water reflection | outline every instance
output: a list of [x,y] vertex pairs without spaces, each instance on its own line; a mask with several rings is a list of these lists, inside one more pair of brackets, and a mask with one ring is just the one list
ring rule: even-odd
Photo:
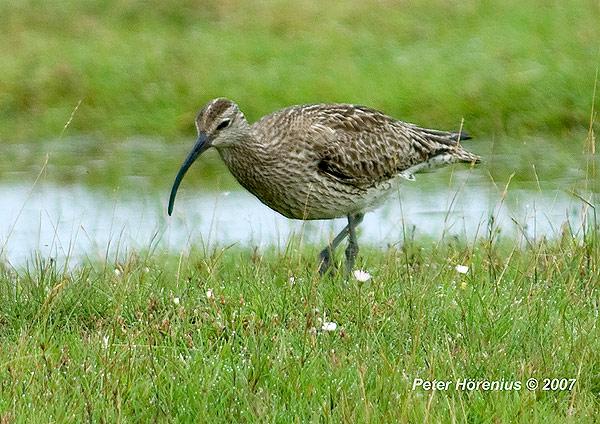
[[[21,266],[37,252],[44,257],[53,257],[60,261],[67,257],[76,262],[87,259],[100,260],[126,254],[130,250],[149,249],[180,252],[193,245],[210,246],[238,243],[244,246],[284,245],[291,234],[301,234],[308,243],[323,243],[344,225],[344,220],[303,222],[289,220],[272,211],[246,192],[193,192],[189,186],[181,190],[173,217],[166,216],[167,193],[135,194],[129,191],[108,193],[78,186],[64,186],[45,183],[34,187],[16,184],[0,185],[0,191],[4,205],[0,210],[0,247],[2,259],[15,266]],[[408,183],[381,208],[368,214],[360,227],[360,243],[381,246],[400,243],[407,236],[427,236],[438,240],[443,237],[459,236],[470,239],[487,236],[490,214],[495,216],[494,224],[503,235],[530,240],[560,235],[563,224],[568,220],[574,232],[581,230],[583,201],[565,191],[511,189],[503,196],[504,187],[488,183],[480,176],[465,171],[455,174],[450,185],[427,185],[420,182]]]

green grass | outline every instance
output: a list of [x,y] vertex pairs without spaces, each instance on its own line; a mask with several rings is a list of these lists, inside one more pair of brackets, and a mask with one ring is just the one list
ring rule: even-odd
[[237,0],[196,2],[112,0],[56,1],[18,0],[0,4],[0,26],[4,29],[0,45],[0,141],[33,142],[57,137],[80,100],[67,134],[95,135],[101,144],[137,134],[173,138],[192,135],[194,114],[210,97],[227,96],[238,101],[251,120],[289,104],[332,101],[355,102],[374,106],[400,118],[442,128],[457,128],[464,117],[467,128],[474,134],[552,134],[560,136],[587,129],[592,99],[591,94],[600,60],[600,5],[594,0],[536,1],[428,1],[412,3],[388,0],[334,2],[290,1],[241,2]]
[[[373,275],[365,284],[338,278],[320,280],[315,273],[316,248],[304,247],[295,238],[285,250],[260,252],[234,249],[195,251],[187,257],[132,255],[124,263],[81,265],[68,272],[41,260],[18,272],[5,267],[0,276],[0,416],[3,422],[146,422],[150,421],[321,422],[594,422],[600,412],[600,336],[598,327],[600,259],[597,231],[590,231],[583,241],[566,233],[562,239],[515,248],[512,241],[494,238],[469,245],[453,241],[442,243],[407,241],[402,249],[365,250],[360,265]],[[529,378],[577,378],[573,391],[438,391],[412,390],[413,379],[525,381]],[[323,317],[338,324],[334,332],[319,331]],[[466,275],[454,270],[459,263],[470,267]]]

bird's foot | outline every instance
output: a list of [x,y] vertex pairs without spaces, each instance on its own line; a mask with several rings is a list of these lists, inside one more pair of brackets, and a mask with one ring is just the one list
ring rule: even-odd
[[323,276],[331,270],[335,270],[331,259],[332,253],[330,248],[327,247],[321,251],[319,255],[319,268],[318,270],[320,275]]

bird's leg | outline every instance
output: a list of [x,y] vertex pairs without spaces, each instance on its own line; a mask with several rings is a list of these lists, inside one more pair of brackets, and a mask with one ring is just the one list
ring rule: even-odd
[[346,275],[348,275],[352,272],[354,265],[356,257],[359,251],[359,248],[356,235],[356,228],[363,218],[364,214],[357,214],[353,215],[348,215],[348,236],[349,242],[347,247],[345,251],[346,261]]
[[319,267],[319,272],[322,276],[329,270],[332,264],[332,260],[333,252],[337,246],[341,243],[348,234],[349,226],[345,226],[340,232],[333,240],[330,244],[329,244],[320,252],[319,257],[320,262]]
[[[333,253],[337,246],[351,233],[351,242],[346,250],[346,256],[347,260],[346,267],[347,272],[351,271],[354,263],[354,259],[358,251],[358,245],[356,241],[355,227],[362,221],[364,214],[348,215],[348,225],[342,229],[338,235],[334,238],[332,242],[321,251],[319,255],[320,263],[319,268],[319,272],[322,276],[329,270],[332,264],[332,259]],[[352,257],[350,267],[348,267],[348,258],[350,254]]]

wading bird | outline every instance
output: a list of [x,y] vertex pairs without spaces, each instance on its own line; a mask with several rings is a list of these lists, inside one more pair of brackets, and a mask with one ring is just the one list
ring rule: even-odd
[[333,251],[347,236],[349,240],[345,253],[347,274],[352,271],[358,250],[356,228],[363,218],[365,212],[379,205],[397,186],[402,180],[413,180],[416,173],[456,162],[479,163],[479,157],[463,149],[459,141],[471,138],[464,134],[421,128],[415,125],[397,120],[371,108],[349,104],[317,104],[292,106],[267,115],[251,126],[235,102],[224,98],[210,100],[199,112],[195,122],[198,134],[197,141],[176,175],[169,199],[168,212],[171,216],[177,190],[186,172],[199,155],[211,147],[215,147],[230,171],[239,183],[266,205],[288,218],[310,220],[347,217],[348,224],[320,253],[319,271],[323,274],[332,266]]

